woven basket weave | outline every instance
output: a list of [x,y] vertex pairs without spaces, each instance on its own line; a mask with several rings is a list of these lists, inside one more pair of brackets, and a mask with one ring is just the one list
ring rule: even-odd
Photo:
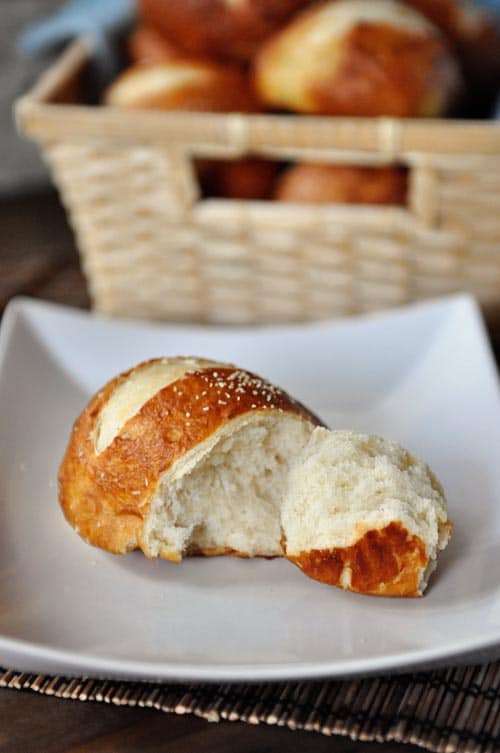
[[[464,289],[476,295],[488,311],[500,306],[500,124],[486,122],[327,118],[284,115],[237,115],[118,110],[78,105],[74,100],[75,86],[87,64],[91,46],[82,39],[73,43],[30,93],[17,101],[16,112],[20,129],[39,143],[70,215],[95,309],[107,314],[174,320],[243,323],[311,320],[369,311]],[[195,157],[232,158],[247,154],[282,160],[300,160],[368,165],[402,164],[408,166],[410,185],[408,207],[318,206],[266,202],[201,199],[191,162]]]

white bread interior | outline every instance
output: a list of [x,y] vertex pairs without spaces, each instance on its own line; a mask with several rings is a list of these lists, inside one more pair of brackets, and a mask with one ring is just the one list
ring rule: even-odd
[[375,436],[348,431],[332,431],[322,428],[315,428],[308,443],[293,464],[289,475],[287,492],[282,508],[282,524],[286,542],[286,554],[295,558],[304,552],[350,547],[370,530],[380,530],[394,522],[399,522],[410,534],[415,535],[424,543],[428,562],[420,574],[418,592],[423,593],[440,551],[446,547],[450,536],[451,525],[447,518],[447,505],[442,487],[427,465],[394,442]]
[[[297,414],[279,410],[252,410],[224,424],[206,439],[185,452],[157,481],[145,520],[142,536],[142,548],[151,557],[161,556],[179,562],[184,554],[197,552],[212,553],[234,552],[242,556],[278,556],[282,554],[280,512],[290,464],[306,443],[314,425]],[[123,435],[126,423],[158,392],[192,372],[228,365],[206,359],[180,357],[163,359],[144,364],[122,380],[115,388],[97,416],[94,432],[94,444],[96,456],[106,450],[117,436]]]
[[149,556],[161,556],[178,562],[185,553],[200,551],[206,553],[222,551],[232,551],[243,556],[278,556],[282,555],[281,538],[281,510],[290,464],[306,443],[313,426],[296,415],[269,411],[256,411],[231,421],[207,440],[194,448],[172,466],[160,479],[145,523],[143,545]]

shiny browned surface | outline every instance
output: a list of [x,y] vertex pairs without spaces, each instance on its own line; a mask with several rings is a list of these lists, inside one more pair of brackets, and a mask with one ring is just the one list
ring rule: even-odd
[[264,39],[278,29],[296,10],[309,4],[312,0],[242,0],[235,2],[227,0],[158,0],[140,0],[140,11],[142,18],[155,27],[189,54],[211,57],[224,60],[228,59],[244,62],[250,59]]
[[[288,65],[288,56],[296,52],[287,48],[288,44],[296,45],[300,40],[295,36],[288,38],[286,30],[269,41],[256,58],[255,84],[258,94],[267,105],[315,114],[346,116],[431,116],[443,114],[446,110],[451,89],[455,88],[451,80],[455,72],[455,65],[445,41],[437,36],[412,33],[386,23],[368,23],[361,21],[340,41],[333,38],[330,52],[324,53],[324,65],[318,70],[315,61],[303,89],[302,99],[288,102],[283,98],[281,90],[274,90],[271,77],[274,65],[284,68]],[[300,16],[296,28],[303,23],[306,30],[315,8]],[[291,79],[298,74],[294,63],[290,63],[289,75]],[[308,68],[306,57],[301,74]]]
[[[130,67],[109,87],[104,97],[104,102],[109,104],[110,97],[114,97],[113,106],[128,108],[173,110],[177,109],[199,111],[226,112],[236,111],[241,112],[255,112],[258,108],[255,97],[246,77],[237,70],[201,61],[192,61],[193,68],[207,73],[200,80],[182,84],[167,82],[163,88],[152,93],[148,89],[148,80],[151,75],[155,75],[155,70],[163,67],[174,72],[178,65],[183,68],[191,61],[173,59],[162,63],[140,64]],[[127,79],[131,85],[127,92],[119,91],[118,86]]]
[[291,168],[280,177],[275,190],[274,198],[279,201],[314,203],[342,203],[404,205],[406,201],[407,187],[407,174],[405,170],[397,168],[384,168],[354,167],[333,165],[307,164],[303,163]]
[[436,111],[423,105],[429,90],[446,90],[448,77],[446,72],[449,65],[449,52],[443,42],[437,38],[414,34],[382,24],[360,24],[347,36],[337,76],[330,84],[319,83],[318,87],[312,86],[320,111],[339,114],[367,116],[388,115],[407,117],[423,115],[439,115],[444,111],[438,107]]
[[341,587],[340,578],[345,567],[351,569],[351,584],[349,590],[365,594],[389,596],[418,596],[418,584],[421,571],[427,565],[427,557],[424,543],[416,536],[411,534],[399,523],[394,522],[380,530],[371,530],[366,533],[352,546],[303,552],[296,556],[289,556],[290,560],[299,566],[305,574],[314,579],[328,584]]
[[142,536],[143,523],[159,478],[177,460],[235,418],[256,411],[285,411],[317,424],[315,417],[281,390],[235,367],[209,368],[189,373],[158,392],[125,425],[107,448],[97,455],[95,449],[94,432],[99,413],[113,392],[126,378],[140,369],[140,365],[114,379],[95,395],[76,422],[60,469],[59,480],[60,502],[67,519],[87,542],[117,554],[140,548],[147,553]]

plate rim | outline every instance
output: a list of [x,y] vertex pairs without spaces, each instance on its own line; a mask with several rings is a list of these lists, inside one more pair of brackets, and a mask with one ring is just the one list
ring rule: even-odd
[[305,331],[312,328],[325,327],[348,327],[370,321],[378,321],[403,317],[414,312],[426,310],[467,306],[481,328],[487,345],[489,346],[489,340],[480,304],[475,296],[465,291],[459,291],[448,295],[436,296],[388,308],[349,315],[315,320],[288,322],[277,322],[258,324],[238,324],[231,325],[207,322],[203,323],[184,321],[172,321],[152,320],[121,316],[114,316],[90,309],[80,308],[53,301],[35,298],[25,295],[16,295],[9,300],[4,309],[0,324],[0,346],[2,332],[6,327],[5,322],[12,318],[22,317],[23,313],[39,310],[48,312],[56,316],[72,316],[92,323],[127,328],[155,330],[182,329],[189,331],[198,331],[224,333],[252,332],[263,333],[285,330],[289,332],[296,330]]
[[[425,668],[460,663],[460,659],[476,653],[492,652],[496,649],[500,650],[500,640],[497,636],[473,644],[469,641],[457,641],[445,650],[438,648],[401,652],[372,659],[355,659],[320,662],[292,662],[281,664],[252,665],[248,664],[212,665],[201,666],[189,663],[161,662],[105,658],[94,654],[54,648],[22,639],[0,636],[0,649],[22,656],[23,660],[32,658],[42,663],[54,664],[74,673],[74,666],[85,676],[140,680],[155,682],[265,682],[296,681],[332,678],[339,679],[388,673],[403,673]],[[52,670],[52,674],[60,674],[60,670]]]
[[[86,676],[141,680],[152,682],[268,682],[351,677],[384,673],[405,672],[424,667],[460,662],[461,658],[475,652],[490,652],[500,647],[500,637],[496,634],[484,634],[477,639],[469,638],[453,642],[445,647],[418,649],[373,657],[340,659],[325,661],[252,664],[195,664],[187,662],[140,660],[105,657],[95,654],[56,647],[0,633],[0,653],[2,662],[17,658],[24,664],[32,660],[48,667],[52,666],[71,672],[80,671]],[[17,323],[36,310],[48,311],[55,316],[75,315],[80,319],[95,323],[147,329],[202,329],[206,333],[228,331],[224,325],[205,325],[168,322],[151,322],[134,319],[118,319],[60,304],[30,298],[26,296],[17,296],[9,301],[5,309],[0,328],[0,379]],[[290,324],[282,323],[266,326],[237,326],[229,331],[234,333],[240,331],[267,333],[273,330],[303,330],[320,326],[340,326],[368,320],[391,318],[416,310],[449,307],[466,308],[478,331],[487,367],[494,372],[499,385],[499,375],[485,323],[478,303],[474,297],[465,292],[417,302],[401,307],[345,318]]]

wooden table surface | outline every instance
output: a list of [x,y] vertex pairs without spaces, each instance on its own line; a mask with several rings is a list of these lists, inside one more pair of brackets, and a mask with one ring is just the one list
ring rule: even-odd
[[[411,745],[354,742],[343,737],[327,737],[311,732],[295,732],[272,726],[255,726],[232,722],[211,724],[191,716],[179,716],[146,709],[109,706],[102,703],[85,703],[42,696],[32,692],[0,689],[0,753],[95,753],[146,753],[153,752],[185,753],[202,750],[218,753],[269,753],[281,751],[308,753],[416,753],[421,749]],[[13,295],[23,294],[85,308],[89,305],[84,283],[80,272],[74,242],[63,211],[53,192],[0,200],[0,311]]]

